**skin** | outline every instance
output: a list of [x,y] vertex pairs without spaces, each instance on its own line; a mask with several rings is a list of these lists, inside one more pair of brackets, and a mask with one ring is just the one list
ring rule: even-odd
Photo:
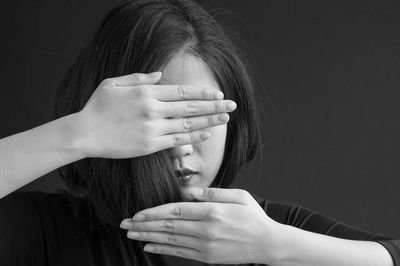
[[[195,204],[186,203],[182,206],[169,205],[151,209],[145,211],[146,220],[150,218],[151,222],[142,222],[140,216],[135,216],[136,223],[129,219],[124,221],[120,227],[133,230],[128,233],[128,237],[132,239],[145,240],[158,243],[170,243],[175,245],[160,245],[156,246],[162,249],[164,254],[172,254],[211,263],[245,263],[255,259],[256,254],[262,254],[260,247],[256,248],[256,240],[260,233],[252,228],[263,228],[266,220],[270,220],[274,223],[265,213],[254,199],[245,190],[224,190],[228,198],[215,198],[213,203]],[[206,188],[210,185],[216,176],[223,160],[227,129],[227,124],[222,124],[206,130],[212,134],[206,141],[169,148],[177,168],[188,168],[199,173],[193,176],[186,186],[181,187],[184,197],[188,200],[193,199],[190,189],[199,187]],[[184,53],[178,53],[164,68],[162,77],[157,84],[161,85],[184,84],[201,87],[205,87],[215,90],[220,90],[218,85],[207,65],[200,59]],[[179,238],[164,231],[167,227],[179,234]],[[154,245],[148,245],[145,250],[148,251]],[[242,219],[244,213],[250,219]],[[238,222],[235,224],[229,223],[229,220]],[[220,213],[215,210],[223,210],[224,213]],[[220,228],[214,232],[211,228]],[[233,228],[237,233],[231,234]],[[184,223],[176,218],[184,219]],[[142,231],[137,236],[138,230]],[[270,234],[266,229],[265,234]],[[262,257],[255,260],[261,261]],[[189,237],[190,232],[194,233]],[[165,207],[174,209],[164,209]]]
[[[143,210],[122,222],[120,227],[128,230],[127,236],[132,239],[152,242],[144,247],[146,252],[177,256],[209,263],[259,263],[271,265],[372,265],[394,265],[390,255],[384,247],[375,242],[346,240],[313,233],[278,223],[269,218],[247,191],[236,189],[218,189],[205,187],[214,179],[222,157],[216,150],[219,146],[222,151],[224,137],[209,147],[206,141],[213,141],[218,135],[214,128],[227,122],[227,113],[235,110],[228,107],[229,100],[222,100],[223,96],[216,90],[190,85],[156,85],[162,74],[146,75],[136,73],[105,80],[100,84],[82,111],[55,120],[27,131],[0,140],[0,198],[39,177],[63,165],[88,157],[125,158],[144,155],[163,149],[170,149],[182,164],[192,163],[201,173],[196,182],[181,189],[186,199],[195,198],[201,202],[183,202],[167,204]],[[178,146],[191,145],[193,152],[183,152]],[[200,138],[201,132],[211,130],[214,135],[207,134],[206,138]],[[213,153],[218,154],[212,162],[206,161]],[[213,165],[208,173],[206,162]],[[188,62],[194,62],[190,60],[185,62],[185,68],[191,67]],[[219,120],[221,114],[226,119]],[[190,123],[191,127],[181,126]],[[193,102],[197,107],[193,111]],[[203,193],[198,195],[198,188]],[[204,145],[196,144],[204,141]]]
[[[177,167],[187,167],[200,173],[193,177],[187,186],[181,188],[184,198],[190,200],[194,198],[201,202],[181,202],[162,205],[140,211],[131,218],[124,219],[121,223],[121,228],[128,230],[127,235],[129,239],[151,242],[144,247],[145,252],[176,256],[208,263],[232,264],[253,263],[276,265],[393,265],[392,259],[386,249],[376,242],[346,240],[313,233],[278,223],[271,219],[247,191],[239,189],[226,189],[208,188],[215,177],[221,165],[225,145],[227,126],[223,124],[207,129],[211,134],[210,138],[200,143],[192,143],[170,148]],[[190,55],[178,54],[164,69],[160,84],[187,84],[220,89],[206,65],[200,60]]]
[[161,73],[157,72],[152,75],[135,74],[104,80],[92,95],[83,109],[76,116],[77,131],[81,137],[75,142],[81,146],[85,157],[123,158],[138,157],[159,151],[189,144],[202,142],[209,138],[211,134],[206,129],[227,123],[229,119],[228,113],[236,109],[236,104],[232,101],[223,99],[223,94],[218,90],[186,84],[178,85],[171,85],[155,84],[161,79]]
[[156,84],[160,80],[162,73],[156,72],[147,74],[135,73],[123,76],[105,79],[98,86],[82,110],[21,133],[0,139],[0,198],[27,184],[49,172],[62,166],[88,157],[103,158],[129,158],[142,156],[162,150],[205,141],[212,135],[206,129],[219,125],[226,124],[229,119],[228,113],[236,108],[235,103],[229,100],[223,100],[224,95],[219,90],[189,85],[166,85]]
[[[192,176],[192,177],[186,186],[208,187],[216,176],[222,162],[225,144],[227,129],[227,124],[223,124],[218,126],[212,127],[206,130],[211,133],[210,138],[203,142],[197,143],[192,143],[176,147],[170,149],[175,165],[177,169],[187,168],[199,173]],[[187,84],[195,86],[204,87],[215,90],[221,90],[213,77],[211,72],[207,66],[202,60],[193,56],[179,52],[163,69],[163,75],[158,84],[162,85]]]

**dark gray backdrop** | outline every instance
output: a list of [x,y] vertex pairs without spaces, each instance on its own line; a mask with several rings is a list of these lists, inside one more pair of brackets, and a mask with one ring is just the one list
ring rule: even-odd
[[[233,12],[230,19],[224,19],[231,29],[240,33],[252,54],[257,67],[253,72],[260,80],[259,90],[266,90],[272,105],[267,105],[268,100],[264,98],[264,113],[263,120],[264,136],[263,157],[259,156],[246,173],[235,185],[269,199],[298,203],[363,229],[399,237],[400,212],[399,208],[400,140],[399,102],[400,94],[400,4],[395,1],[236,1],[200,1],[207,6],[227,9]],[[117,1],[17,0],[2,3],[0,14],[1,19],[0,80],[0,138],[26,130],[50,121],[52,117],[52,95],[63,75],[92,35],[101,18]],[[55,173],[51,173],[21,189],[51,191],[64,185]]]

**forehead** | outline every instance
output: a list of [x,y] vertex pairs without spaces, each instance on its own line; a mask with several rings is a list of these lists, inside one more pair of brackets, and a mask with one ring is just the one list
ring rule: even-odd
[[178,53],[180,54],[175,55],[162,70],[163,74],[161,79],[157,84],[170,85],[191,85],[204,87],[221,90],[220,89],[212,73],[208,67],[201,59],[191,55],[182,53]]

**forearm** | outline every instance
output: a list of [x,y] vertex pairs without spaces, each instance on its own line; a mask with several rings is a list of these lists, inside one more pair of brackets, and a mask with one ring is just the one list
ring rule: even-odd
[[83,154],[80,152],[78,139],[79,133],[76,126],[76,114],[72,114],[58,119],[32,129],[4,138],[0,140],[0,199],[17,189],[46,174],[64,165],[83,158]]
[[279,258],[274,265],[284,266],[287,265],[304,265],[333,266],[340,265],[345,266],[349,265],[354,266],[358,265],[367,266],[393,266],[393,262],[388,250],[378,243],[370,241],[359,241],[342,239],[306,231],[287,225],[282,225],[281,230],[281,239],[283,239],[279,253]]

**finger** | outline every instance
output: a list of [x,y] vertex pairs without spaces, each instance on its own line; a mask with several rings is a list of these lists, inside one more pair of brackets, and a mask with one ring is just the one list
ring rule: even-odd
[[220,113],[231,112],[235,110],[237,106],[235,102],[230,100],[216,100],[212,101],[191,101],[169,102],[162,103],[160,108],[165,117],[171,117],[175,118],[191,116],[197,116]]
[[187,85],[158,85],[156,86],[148,86],[148,88],[153,97],[161,101],[171,101],[194,100],[219,100],[223,99],[224,95],[222,92],[216,89],[211,89],[203,87]]
[[158,254],[163,254],[172,256],[176,256],[189,259],[196,260],[200,261],[201,255],[199,251],[189,248],[184,247],[174,246],[162,244],[146,244],[144,248],[144,251]]
[[134,231],[139,231],[162,232],[167,232],[194,236],[198,237],[202,237],[203,235],[197,232],[201,227],[200,221],[186,220],[176,220],[172,219],[162,220],[157,220],[141,222],[132,222],[131,219],[124,219],[120,226],[122,229]]
[[137,213],[132,217],[132,221],[137,222],[149,221],[153,220],[176,219],[197,220],[201,220],[206,217],[207,217],[210,207],[209,203],[201,202],[195,202],[197,203],[189,202],[179,202],[175,203],[170,203],[143,210]]
[[162,150],[180,146],[184,145],[197,143],[205,141],[211,137],[211,133],[207,131],[201,130],[197,131],[194,131],[186,133],[182,133],[170,134],[157,137],[154,141],[154,147],[157,147],[157,150]]
[[155,72],[147,74],[139,73],[135,73],[118,77],[106,79],[114,86],[130,86],[146,84],[149,85],[154,84],[161,78],[162,72]]
[[186,247],[198,250],[200,249],[200,243],[204,241],[204,240],[191,236],[179,234],[163,232],[131,231],[127,231],[127,237],[131,239],[149,242],[164,244],[172,245],[177,246]]
[[168,134],[179,133],[190,132],[192,131],[220,125],[225,124],[229,121],[229,114],[225,113],[215,115],[203,116],[187,118],[173,119],[164,119],[160,121],[160,125],[162,129],[162,134]]
[[195,199],[201,201],[217,202],[226,203],[234,203],[241,204],[245,205],[251,202],[252,197],[246,190],[238,189],[231,189],[213,188],[209,188],[190,187],[186,188],[182,188],[181,191],[185,198],[190,198],[190,196]]

